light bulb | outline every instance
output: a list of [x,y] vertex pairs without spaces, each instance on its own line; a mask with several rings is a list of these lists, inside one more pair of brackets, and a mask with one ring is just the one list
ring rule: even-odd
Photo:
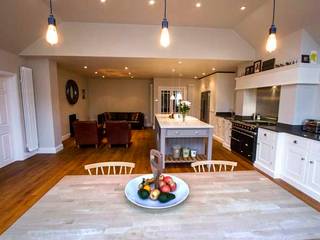
[[54,45],[58,43],[58,36],[56,26],[53,24],[49,24],[48,27],[46,37],[47,42],[52,45]]
[[161,46],[164,46],[162,47],[167,48],[170,44],[170,38],[169,31],[167,27],[163,27],[161,33],[160,42]]
[[170,100],[173,100],[171,101],[175,100],[175,96],[172,94],[170,98]]
[[266,50],[271,53],[272,52],[275,50],[276,50],[277,46],[277,42],[276,35],[275,33],[270,33],[268,38],[266,46]]

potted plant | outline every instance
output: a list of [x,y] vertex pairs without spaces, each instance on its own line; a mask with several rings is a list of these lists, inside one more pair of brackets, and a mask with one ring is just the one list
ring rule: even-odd
[[182,115],[183,119],[184,122],[185,120],[185,118],[187,114],[190,110],[191,104],[191,102],[187,101],[180,101],[179,106],[179,111]]

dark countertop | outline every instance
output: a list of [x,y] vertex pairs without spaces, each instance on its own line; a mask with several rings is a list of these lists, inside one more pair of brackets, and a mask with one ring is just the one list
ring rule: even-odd
[[291,125],[279,123],[277,125],[273,126],[265,126],[263,125],[258,127],[276,132],[282,133],[286,133],[314,140],[319,141],[320,141],[320,134],[317,134],[309,132],[303,131],[301,125]]

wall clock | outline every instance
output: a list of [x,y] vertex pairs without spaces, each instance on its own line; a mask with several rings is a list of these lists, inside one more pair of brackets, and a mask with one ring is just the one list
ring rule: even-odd
[[68,101],[71,105],[75,105],[73,104],[77,103],[79,96],[79,89],[77,83],[73,80],[68,80],[66,84],[66,96]]

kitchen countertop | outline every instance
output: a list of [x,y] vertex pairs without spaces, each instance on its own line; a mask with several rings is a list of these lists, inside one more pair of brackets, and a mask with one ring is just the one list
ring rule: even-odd
[[174,119],[170,119],[168,114],[156,114],[156,118],[159,124],[160,128],[170,129],[175,129],[179,128],[186,129],[190,128],[191,129],[203,128],[207,129],[209,128],[213,128],[213,126],[201,121],[198,119],[194,117],[190,116],[186,116],[185,122],[182,121],[182,118],[179,118],[175,117]]
[[316,134],[309,132],[303,131],[301,125],[291,125],[279,123],[277,125],[273,126],[258,126],[261,128],[269,130],[276,132],[282,133],[286,133],[302,137],[318,141],[320,141],[320,134]]

